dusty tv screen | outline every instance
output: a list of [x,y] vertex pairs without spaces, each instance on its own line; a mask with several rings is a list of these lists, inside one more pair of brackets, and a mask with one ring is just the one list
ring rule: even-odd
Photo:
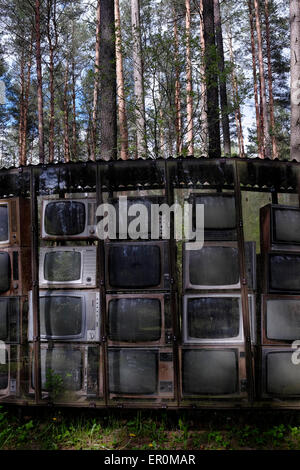
[[111,286],[118,288],[146,288],[155,287],[159,285],[161,281],[161,255],[159,246],[136,245],[128,243],[121,246],[109,247],[109,258],[108,262],[109,266],[109,281]]
[[160,339],[161,335],[161,325],[162,321],[161,314],[161,302],[157,299],[133,298],[132,299],[125,298],[121,299],[114,299],[109,302],[108,318],[109,320],[109,336],[110,340],[118,342],[130,342],[132,343],[149,341],[156,341]]
[[8,291],[10,287],[11,276],[11,272],[10,257],[8,253],[4,252],[0,252],[0,293],[4,293]]
[[201,250],[192,252],[189,263],[189,274],[191,285],[208,286],[220,286],[235,285],[239,283],[239,266],[238,251],[235,247],[212,246],[204,246]]
[[8,241],[9,237],[9,231],[8,206],[5,204],[1,204],[0,207],[0,243]]
[[80,280],[81,276],[81,253],[73,251],[58,251],[56,252],[46,253],[44,263],[44,277],[46,281],[53,282],[70,282]]
[[189,338],[208,339],[221,339],[234,338],[240,335],[240,307],[238,298],[229,298],[203,297],[199,298],[189,299],[187,306],[187,333]]
[[187,395],[223,395],[236,393],[238,389],[238,364],[236,352],[232,350],[214,350],[197,349],[193,350],[187,350],[183,351],[183,393]]
[[129,348],[125,349],[111,350],[108,353],[109,371],[109,392],[118,394],[151,395],[157,393],[158,377],[158,354],[156,351],[146,350],[133,350]]
[[279,209],[275,208],[273,213],[274,215],[274,235],[275,241],[280,242],[300,243],[300,211],[298,210]]
[[86,216],[85,206],[82,202],[70,201],[61,201],[59,202],[51,202],[47,204],[45,211],[45,224],[44,229],[47,234],[53,236],[72,236],[79,235],[85,230]]
[[57,337],[66,338],[70,336],[77,336],[82,333],[84,316],[82,298],[74,296],[46,296],[40,298],[40,327],[41,335],[49,337]]

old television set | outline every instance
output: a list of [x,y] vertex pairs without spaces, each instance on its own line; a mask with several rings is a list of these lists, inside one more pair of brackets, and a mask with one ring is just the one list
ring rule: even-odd
[[[101,347],[94,345],[82,345],[54,343],[42,343],[40,346],[39,364],[41,373],[41,381],[42,399],[53,401],[67,401],[65,402],[80,401],[90,398],[102,397],[103,391],[103,378],[101,368],[102,356]],[[33,345],[31,345],[30,354],[30,363],[29,394],[35,394],[35,378],[34,355]]]
[[[183,250],[183,276],[185,289],[212,290],[240,289],[241,285],[240,278],[239,253],[237,242],[205,242],[202,250],[187,250],[185,242]],[[245,242],[245,249],[246,272],[248,289],[251,290],[256,290],[256,246],[255,242]]]
[[108,363],[109,377],[108,386],[110,399],[118,398],[151,399],[149,400],[174,399],[174,379],[173,352],[172,348],[110,348],[108,351]]
[[[208,294],[206,295],[185,295],[183,298],[183,320],[182,324],[184,344],[223,344],[244,343],[243,317],[241,295],[239,294]],[[248,295],[248,303],[250,319],[251,340],[253,344],[256,340],[255,295]]]
[[26,295],[31,287],[31,280],[32,276],[31,269],[31,249],[26,247],[24,248],[4,248],[0,249],[0,295],[11,296],[19,296]]
[[59,240],[74,239],[83,240],[91,238],[96,238],[96,200],[91,198],[83,199],[67,199],[44,199],[42,202],[41,227],[41,237],[45,240]]
[[260,209],[260,215],[261,237],[263,250],[265,251],[272,251],[276,250],[281,251],[300,251],[300,208],[296,207],[280,205],[269,204]]
[[109,291],[138,290],[150,289],[148,290],[162,290],[170,288],[169,259],[168,242],[164,241],[150,241],[144,242],[138,241],[136,242],[131,241],[127,242],[112,242],[105,245],[106,283],[106,288]]
[[106,307],[108,346],[150,345],[164,345],[172,343],[172,334],[173,330],[170,300],[170,295],[166,294],[125,294],[121,295],[107,295],[107,309]]
[[179,356],[180,360],[181,378],[181,394],[183,399],[201,398],[242,398],[246,396],[246,375],[245,354],[243,346],[230,346],[226,347],[218,346],[208,346],[202,347],[189,345],[180,347],[180,352]]
[[268,254],[264,259],[265,270],[264,283],[264,293],[277,293],[296,294],[300,293],[300,253],[280,252],[282,253],[277,252]]
[[262,344],[266,345],[271,344],[283,345],[284,344],[289,345],[300,338],[300,296],[293,296],[285,295],[281,296],[275,295],[262,295],[262,302],[261,328],[262,336]]
[[[151,209],[152,205],[159,205],[166,204],[166,198],[163,196],[141,196],[127,197],[127,208],[129,212],[132,206],[138,204],[144,206],[146,210],[148,215],[147,220],[147,227],[139,227],[140,239],[158,239],[162,237],[162,219],[160,214],[159,216],[159,222],[157,227],[155,227],[158,231],[158,236],[151,237],[151,222],[155,224],[155,221],[152,221],[151,214]],[[131,222],[138,217],[140,214],[129,215],[128,213],[124,214],[119,212],[119,198],[113,198],[111,202],[115,208],[116,212],[116,231],[117,239],[124,239],[129,238],[128,233],[128,228]],[[120,226],[119,220],[122,221]],[[125,229],[123,232],[123,227]]]
[[[100,296],[99,291],[77,290],[68,291],[58,290],[40,291],[39,301],[40,325],[40,339],[43,341],[59,341],[98,342],[100,339]],[[32,291],[29,294],[29,314],[28,337],[29,341],[33,341],[33,300]]]
[[0,249],[4,247],[21,246],[31,246],[31,224],[30,201],[26,198],[16,198],[0,199]]
[[40,288],[95,288],[97,285],[97,248],[93,246],[79,247],[73,247],[65,246],[67,247],[44,248],[40,248],[39,279]]
[[[263,347],[261,352],[262,368],[262,385],[261,394],[262,398],[291,399],[300,397],[300,366],[292,360],[294,351],[291,347],[270,347]],[[297,360],[299,356],[297,353]]]
[[219,240],[226,241],[237,240],[237,229],[236,208],[235,195],[232,193],[192,193],[189,197],[188,201],[193,207],[193,231],[196,227],[196,213],[195,208],[198,203],[204,205],[204,236],[205,240]]
[[0,400],[6,398],[10,396],[17,396],[19,392],[20,388],[20,346],[14,345],[6,345],[2,342],[0,345]]
[[25,326],[27,321],[28,306],[28,302],[26,297],[5,297],[0,297],[0,341],[1,341],[7,344],[21,344],[25,338],[23,337],[24,335]]

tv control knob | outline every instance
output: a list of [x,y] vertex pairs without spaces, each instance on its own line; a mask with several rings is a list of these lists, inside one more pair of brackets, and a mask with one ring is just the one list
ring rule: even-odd
[[18,285],[16,282],[13,286],[14,289],[18,289]]
[[94,234],[95,232],[95,230],[94,229],[90,229],[90,234]]
[[89,277],[87,277],[86,281],[89,282],[91,282],[92,279]]

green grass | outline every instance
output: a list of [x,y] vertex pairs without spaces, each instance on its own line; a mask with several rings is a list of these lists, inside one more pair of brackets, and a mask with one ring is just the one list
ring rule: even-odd
[[208,414],[204,416],[196,415],[191,416],[184,412],[176,413],[143,411],[117,412],[93,412],[79,410],[36,410],[24,409],[20,410],[1,406],[0,411],[0,450],[58,450],[62,449],[83,450],[216,450],[264,449],[275,450],[300,450],[300,427],[297,414],[282,420],[280,416],[274,422],[274,417],[252,416],[248,419],[241,419],[240,415],[228,416],[220,412]]

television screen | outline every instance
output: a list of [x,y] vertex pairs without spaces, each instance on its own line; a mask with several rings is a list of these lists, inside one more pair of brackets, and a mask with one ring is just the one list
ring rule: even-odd
[[271,290],[284,291],[300,291],[300,255],[284,254],[270,254],[270,286]]
[[0,340],[5,342],[9,334],[8,310],[8,308],[9,299],[5,298],[4,299],[0,299]]
[[0,243],[7,242],[9,239],[9,218],[8,205],[6,204],[0,204]]
[[109,375],[109,393],[135,395],[153,395],[157,393],[158,385],[158,355],[157,351],[149,350],[125,349],[112,349],[108,351]]
[[266,353],[266,390],[268,394],[288,396],[300,395],[300,366],[292,363],[292,349],[287,351],[279,351]]
[[241,322],[240,303],[239,298],[223,297],[201,297],[188,299],[187,310],[187,333],[189,338],[214,339],[225,339],[238,337],[240,333]]
[[53,282],[69,282],[73,281],[80,280],[81,276],[81,253],[74,251],[52,251],[45,254],[44,263],[44,277],[46,281]]
[[275,241],[280,242],[300,243],[300,210],[290,210],[286,209],[273,208],[274,220],[274,237]]
[[227,395],[237,393],[238,389],[238,359],[235,350],[225,349],[221,350],[213,349],[209,350],[205,349],[183,350],[182,366],[183,394],[186,395]]
[[293,299],[267,299],[266,318],[266,334],[268,339],[273,339],[281,341],[291,341],[300,338],[300,299],[291,300]]
[[[235,198],[233,195],[203,194],[192,195],[196,205],[197,204],[204,204],[204,230],[232,230],[236,228],[236,221]],[[195,221],[195,213],[194,216],[194,229],[196,224]]]
[[10,257],[8,253],[4,252],[0,252],[0,293],[2,293],[6,292],[10,289],[11,277],[11,270]]
[[113,243],[109,246],[108,269],[110,286],[117,288],[148,288],[158,286],[161,282],[161,278],[162,264],[160,248],[159,246],[143,244],[139,245],[131,243],[113,246]]
[[79,391],[82,389],[83,385],[82,371],[83,367],[82,354],[80,350],[68,349],[54,348],[52,349],[42,349],[40,353],[41,377],[42,385],[42,389],[47,391],[51,387],[53,387],[53,383],[61,383],[65,391]]
[[16,342],[18,339],[19,330],[18,332],[19,318],[19,299],[15,297],[14,298],[8,297],[0,297],[0,341],[9,342]]
[[109,301],[108,317],[109,333],[108,335],[110,340],[120,342],[133,342],[158,341],[161,337],[162,320],[161,315],[161,304],[158,299],[144,298],[123,298],[115,299]]
[[71,200],[67,201],[56,201],[50,202],[46,205],[44,217],[44,227],[47,234],[54,236],[72,236],[79,235],[85,230],[86,222],[86,213],[85,206],[82,202]]
[[193,251],[189,259],[189,277],[191,285],[208,286],[220,286],[231,285],[233,286],[239,284],[240,275],[239,274],[239,265],[238,252],[237,248],[221,246],[204,246],[200,251]]
[[[146,239],[150,238],[151,230],[151,208],[153,204],[160,205],[166,202],[163,196],[148,196],[144,197],[127,197],[127,208],[126,214],[120,213],[119,215],[119,199],[113,199],[113,203],[116,210],[116,232],[119,236],[121,234],[123,238],[128,238],[128,229],[129,225],[136,217],[140,215],[139,212],[129,217],[128,213],[131,207],[138,204],[144,206],[145,206],[148,215],[147,219],[147,227],[141,227],[138,229],[140,232],[140,238]],[[126,231],[120,233],[119,219],[121,220],[124,227]],[[160,227],[158,239],[161,235],[161,226]],[[160,226],[161,224],[161,215],[159,220]],[[128,220],[126,225],[125,220]]]
[[[8,355],[7,351],[4,352],[5,357],[5,361],[1,361],[0,363],[0,392],[1,390],[5,390],[8,388],[9,374]],[[1,351],[1,356],[3,353],[3,351]],[[4,364],[2,363],[1,362],[5,362]]]
[[66,338],[71,337],[79,337],[82,335],[84,318],[85,318],[83,310],[83,302],[81,297],[71,296],[62,296],[57,295],[53,296],[46,296],[40,297],[40,328],[41,336]]

